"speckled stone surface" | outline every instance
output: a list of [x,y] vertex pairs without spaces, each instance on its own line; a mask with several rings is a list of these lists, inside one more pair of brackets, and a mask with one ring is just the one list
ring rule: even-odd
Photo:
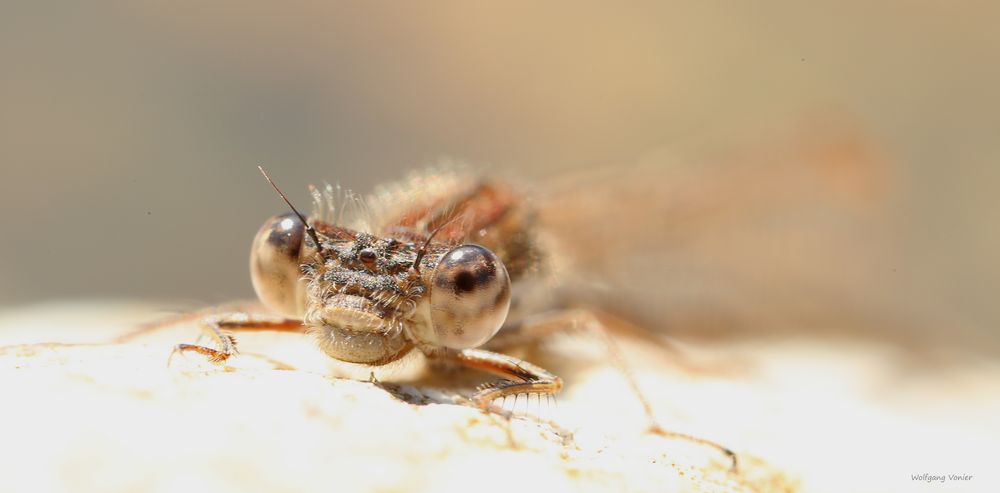
[[346,368],[328,361],[303,334],[244,334],[240,339],[242,354],[223,367],[209,364],[190,354],[165,365],[173,343],[194,341],[199,329],[186,321],[122,342],[113,340],[156,314],[149,305],[80,303],[42,305],[0,313],[0,384],[3,388],[0,453],[0,491],[490,491],[908,491],[929,487],[909,476],[926,472],[981,474],[979,478],[950,488],[988,488],[986,445],[996,442],[995,416],[1000,415],[1000,367],[994,362],[950,366],[940,371],[906,371],[908,358],[890,347],[831,341],[683,344],[672,354],[624,338],[619,343],[664,427],[721,442],[739,453],[740,472],[729,473],[726,458],[710,447],[648,434],[641,406],[597,343],[579,335],[557,336],[524,355],[562,375],[568,383],[557,404],[533,399],[507,404],[527,416],[504,420],[459,403],[476,375],[424,376],[416,367],[377,373],[378,382],[366,381],[367,370]]

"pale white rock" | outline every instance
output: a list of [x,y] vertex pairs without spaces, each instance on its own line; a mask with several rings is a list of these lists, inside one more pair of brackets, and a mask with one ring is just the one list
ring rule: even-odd
[[146,304],[47,304],[0,313],[0,491],[472,491],[910,491],[927,486],[910,480],[910,474],[946,472],[979,475],[959,487],[990,490],[989,448],[999,442],[995,418],[1000,415],[1000,365],[990,361],[950,363],[932,371],[893,347],[860,342],[832,341],[687,343],[674,354],[624,338],[619,341],[663,426],[723,443],[740,453],[741,472],[728,473],[726,459],[713,448],[647,434],[641,406],[599,345],[583,336],[557,336],[523,356],[562,375],[568,384],[557,405],[537,400],[506,404],[544,419],[517,418],[508,421],[455,402],[480,379],[476,374],[421,376],[419,360],[376,376],[383,384],[345,378],[348,374],[367,379],[367,370],[334,364],[303,334],[240,334],[241,355],[225,366],[211,365],[190,354],[165,365],[173,343],[194,341],[199,330],[189,321],[121,343],[114,339],[155,314]]

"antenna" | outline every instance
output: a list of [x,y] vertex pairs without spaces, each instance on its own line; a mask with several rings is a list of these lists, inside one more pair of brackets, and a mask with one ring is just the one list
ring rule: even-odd
[[427,238],[423,244],[418,250],[415,259],[413,263],[413,268],[416,272],[420,272],[419,264],[426,252],[426,249],[429,245],[434,236],[445,226],[448,224],[446,223],[440,226],[433,231]]
[[305,217],[293,206],[287,198],[268,175],[262,166],[257,167],[264,177],[284,201],[292,210],[295,213],[305,226],[306,231],[315,243],[319,254],[322,254],[324,250],[314,229],[307,221]]
[[467,214],[461,214],[451,218],[433,230],[418,250],[413,265],[414,271],[420,272],[419,264],[423,257],[425,256],[427,248],[435,236],[443,229],[459,219],[464,219]]

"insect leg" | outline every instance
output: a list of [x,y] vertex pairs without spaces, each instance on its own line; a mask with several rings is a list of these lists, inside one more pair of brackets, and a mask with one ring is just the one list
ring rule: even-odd
[[204,335],[208,335],[215,343],[216,348],[190,344],[179,344],[175,346],[168,359],[168,366],[175,353],[194,352],[207,356],[212,363],[223,363],[238,352],[236,338],[229,331],[301,331],[302,324],[300,320],[270,317],[259,315],[251,315],[244,313],[233,313],[225,315],[210,317],[202,320],[201,325]]
[[199,310],[186,312],[173,315],[151,322],[138,325],[134,329],[115,338],[114,343],[125,343],[157,331],[173,327],[179,324],[216,316],[221,313],[252,313],[262,310],[258,302],[241,301],[211,307]]
[[[601,315],[592,311],[580,309],[568,309],[563,311],[548,313],[528,320],[504,337],[502,333],[489,342],[489,347],[493,348],[526,343],[556,333],[568,330],[583,330],[593,335],[602,342],[615,367],[622,373],[643,408],[648,420],[648,431],[659,436],[682,439],[712,447],[726,455],[732,461],[731,470],[736,471],[738,462],[736,454],[726,447],[706,439],[668,430],[661,426],[655,416],[652,406],[639,386],[632,370],[611,333],[614,327],[630,334],[638,330],[629,324],[614,317]],[[611,324],[604,322],[605,317]]]
[[431,353],[431,357],[443,359],[474,369],[497,375],[506,379],[481,386],[472,398],[476,405],[488,410],[495,399],[512,395],[527,394],[554,394],[562,388],[562,379],[542,368],[525,361],[507,355],[479,349],[464,349],[462,350],[450,350]]

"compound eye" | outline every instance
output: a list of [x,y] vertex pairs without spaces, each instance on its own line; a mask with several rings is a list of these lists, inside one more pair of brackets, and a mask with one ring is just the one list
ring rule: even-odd
[[491,251],[479,245],[467,244],[453,249],[444,255],[433,271],[430,297],[431,317],[437,344],[456,349],[461,349],[479,346],[493,337],[505,321],[509,309],[511,297],[510,281],[503,262]]
[[293,212],[275,216],[266,221],[254,238],[251,250],[250,263],[252,283],[260,301],[268,308],[282,315],[290,317],[299,317],[304,306],[305,289],[302,280],[300,256],[304,248],[305,225]]

